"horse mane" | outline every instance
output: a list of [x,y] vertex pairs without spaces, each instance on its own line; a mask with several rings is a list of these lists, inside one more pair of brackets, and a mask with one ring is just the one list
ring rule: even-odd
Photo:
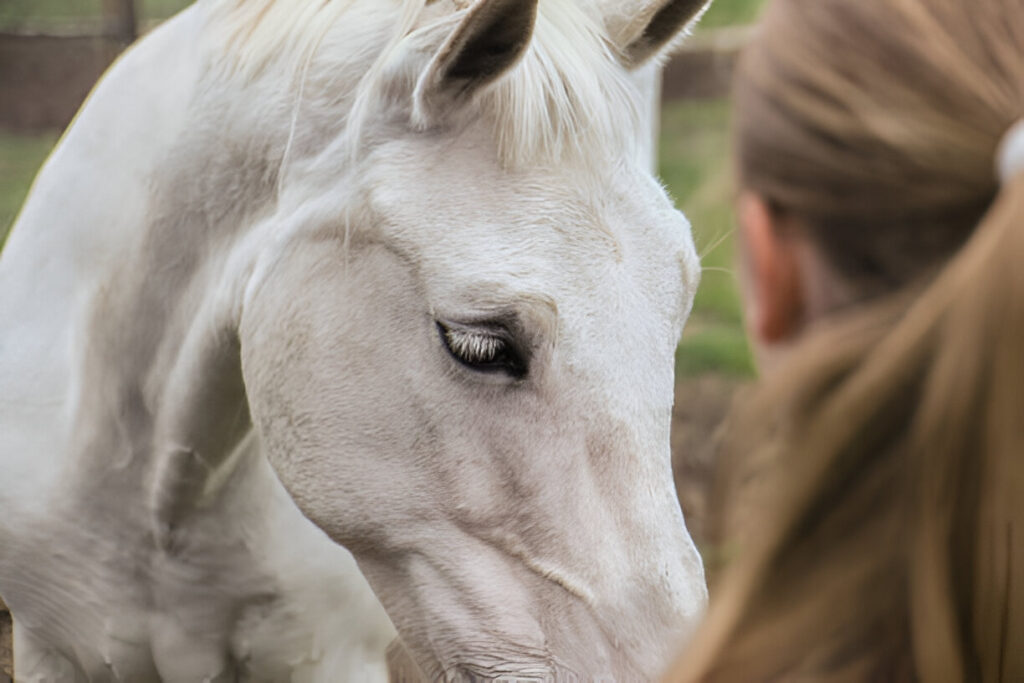
[[[516,66],[477,96],[476,107],[493,123],[496,142],[503,163],[511,165],[590,158],[610,148],[633,153],[641,124],[637,89],[612,46],[598,6],[593,0],[540,0],[534,36],[526,53]],[[219,29],[226,32],[233,69],[252,77],[273,60],[288,59],[296,74],[301,74],[321,49],[337,48],[324,40],[332,27],[345,15],[387,0],[204,0],[212,4],[212,12]],[[423,14],[435,0],[394,0],[389,25],[367,28],[371,36],[381,29],[378,51],[371,67],[362,73],[352,125],[358,130],[370,112],[366,105],[378,92],[387,67],[406,40],[422,30]],[[466,0],[448,0],[463,7],[472,3]]]

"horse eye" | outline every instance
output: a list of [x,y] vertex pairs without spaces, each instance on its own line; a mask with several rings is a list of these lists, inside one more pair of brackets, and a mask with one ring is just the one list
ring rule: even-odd
[[507,332],[502,329],[473,328],[447,323],[438,322],[437,326],[442,340],[449,354],[461,364],[475,371],[488,373],[503,372],[516,379],[524,377],[527,371],[527,365],[521,353],[516,349]]

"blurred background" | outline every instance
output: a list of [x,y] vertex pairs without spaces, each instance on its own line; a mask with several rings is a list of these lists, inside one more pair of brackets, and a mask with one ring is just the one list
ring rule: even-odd
[[[734,393],[751,379],[753,370],[741,320],[732,263],[733,243],[732,186],[730,172],[728,80],[735,59],[764,0],[715,0],[696,32],[666,66],[660,140],[660,173],[670,193],[691,220],[704,271],[695,306],[677,355],[677,396],[672,441],[677,486],[691,532],[706,554],[707,496],[714,470],[715,433]],[[120,51],[132,41],[190,3],[186,0],[0,0],[0,241],[1,245],[40,167],[94,83]]]

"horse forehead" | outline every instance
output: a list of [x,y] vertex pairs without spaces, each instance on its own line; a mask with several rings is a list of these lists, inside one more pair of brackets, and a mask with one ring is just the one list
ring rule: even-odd
[[485,146],[457,141],[433,150],[435,143],[422,150],[393,150],[394,159],[367,176],[372,206],[382,218],[386,235],[411,245],[420,256],[428,259],[470,261],[497,257],[521,269],[529,263],[558,262],[561,267],[602,268],[609,263],[646,266],[659,261],[677,270],[691,246],[688,224],[677,214],[653,178],[623,164],[599,172],[567,164],[563,167],[508,170],[496,162]]

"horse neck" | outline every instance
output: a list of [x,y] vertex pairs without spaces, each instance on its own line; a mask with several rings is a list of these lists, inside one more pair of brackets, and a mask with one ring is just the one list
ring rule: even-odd
[[[161,26],[123,56],[102,80],[41,173],[4,250],[0,268],[0,314],[37,338],[52,339],[50,346],[31,345],[33,358],[0,358],[0,376],[21,395],[37,397],[37,405],[55,406],[49,415],[31,415],[55,425],[55,439],[67,447],[66,457],[98,472],[96,463],[146,463],[162,429],[176,430],[190,417],[174,413],[193,400],[203,403],[203,396],[189,395],[188,367],[231,373],[238,352],[231,349],[235,309],[241,304],[237,275],[245,273],[246,248],[256,251],[273,241],[281,212],[279,174],[284,162],[296,169],[344,129],[346,100],[356,84],[343,81],[359,72],[358,58],[366,69],[381,50],[366,49],[367,36],[353,43],[358,59],[342,55],[346,33],[360,33],[350,26],[323,39],[323,53],[348,67],[335,72],[309,64],[305,97],[299,97],[290,59],[273,60],[249,75],[231,65],[223,37],[211,29],[208,5],[200,2]],[[12,413],[0,426],[30,422]],[[118,471],[137,479],[139,467],[122,466]],[[230,351],[226,355],[204,343],[213,339]],[[28,363],[42,369],[31,376],[18,369]],[[37,286],[36,272],[56,273]],[[200,391],[207,380],[200,376],[195,382]]]
[[191,422],[202,416],[185,408],[220,401],[228,414],[244,413],[244,394],[233,384],[225,395],[210,395],[210,377],[237,375],[237,350],[231,348],[234,309],[240,296],[229,289],[228,273],[245,271],[233,260],[254,226],[265,222],[275,212],[278,172],[289,134],[291,92],[272,93],[272,71],[246,84],[203,59],[209,45],[194,45],[207,20],[200,4],[161,26],[120,59],[97,88],[42,173],[6,248],[3,266],[12,280],[29,280],[14,273],[59,261],[65,274],[58,292],[51,288],[36,305],[40,327],[59,329],[75,352],[59,363],[43,358],[41,364],[55,369],[43,392],[66,396],[67,432],[87,435],[69,445],[68,457],[87,473],[114,464],[119,476],[136,481],[155,466],[151,452],[176,439],[187,450],[230,449],[230,444],[206,443],[210,425]]

